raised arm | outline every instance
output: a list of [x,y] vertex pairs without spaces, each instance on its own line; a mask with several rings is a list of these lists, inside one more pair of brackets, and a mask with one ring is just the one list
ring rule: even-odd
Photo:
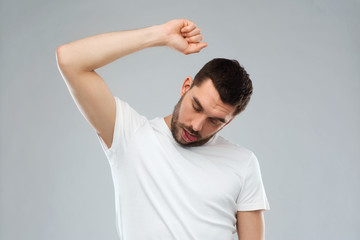
[[66,44],[57,48],[57,61],[59,69],[77,106],[83,115],[91,125],[95,128],[97,133],[104,141],[110,149],[112,142],[115,120],[115,100],[110,90],[104,81],[95,71],[95,70],[124,56],[148,47],[163,46],[167,46],[185,54],[200,52],[207,44],[201,42],[203,38],[199,28],[196,27],[195,23],[185,19],[175,19],[164,24],[135,30],[105,33],[89,37]]

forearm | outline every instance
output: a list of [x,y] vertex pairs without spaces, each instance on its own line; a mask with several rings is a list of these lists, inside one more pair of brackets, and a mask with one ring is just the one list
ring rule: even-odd
[[148,47],[162,46],[165,45],[165,37],[161,29],[161,25],[134,30],[115,32],[105,33],[89,37],[75,41],[69,43],[61,46],[57,50],[57,55],[59,66],[63,68],[82,71],[92,71],[116,60],[124,56]]

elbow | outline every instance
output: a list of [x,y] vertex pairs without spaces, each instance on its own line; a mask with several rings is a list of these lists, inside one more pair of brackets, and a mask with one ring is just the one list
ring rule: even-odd
[[60,69],[62,69],[67,68],[65,67],[70,64],[67,64],[68,60],[65,60],[68,58],[66,52],[66,45],[63,45],[59,46],[56,50],[56,58],[57,64]]
[[72,47],[71,44],[66,44],[58,47],[57,46],[56,53],[56,59],[58,67],[62,72],[77,72],[81,71],[82,72],[87,71],[91,71],[86,68],[82,62],[85,61],[83,56],[80,55],[77,50]]
[[65,81],[65,82],[69,83],[69,80],[74,73],[75,72],[74,69],[73,64],[70,62],[72,58],[69,54],[69,52],[66,45],[61,45],[63,46],[59,46],[56,50],[56,60],[58,69],[62,77]]

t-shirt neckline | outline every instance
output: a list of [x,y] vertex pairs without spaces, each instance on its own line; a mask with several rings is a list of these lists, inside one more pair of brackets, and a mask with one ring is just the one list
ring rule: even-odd
[[[161,126],[164,130],[165,129],[166,134],[170,137],[173,138],[171,131],[168,126],[166,122],[164,117],[162,117],[160,118],[161,122]],[[174,138],[173,140],[175,141]]]

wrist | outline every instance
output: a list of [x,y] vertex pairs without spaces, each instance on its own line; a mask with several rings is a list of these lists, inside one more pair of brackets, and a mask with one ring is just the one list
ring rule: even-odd
[[144,29],[146,32],[146,39],[145,48],[150,47],[165,46],[167,42],[167,38],[164,30],[164,26],[162,25],[155,25]]

